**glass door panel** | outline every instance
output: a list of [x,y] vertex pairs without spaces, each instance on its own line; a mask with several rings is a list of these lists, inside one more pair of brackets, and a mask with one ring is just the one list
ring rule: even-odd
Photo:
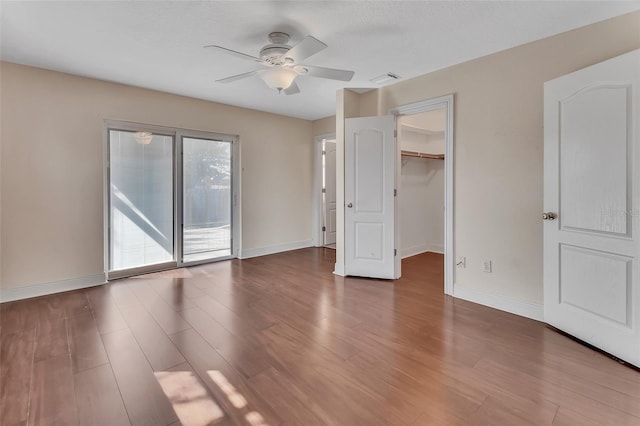
[[109,243],[110,250],[109,263],[110,271],[133,269],[175,261],[174,250],[173,142],[173,136],[152,134],[148,132],[115,130],[111,129],[108,133],[109,153]]
[[232,252],[232,143],[228,141],[182,137],[183,165],[183,186],[182,190],[183,210],[183,262],[187,263],[231,256]]

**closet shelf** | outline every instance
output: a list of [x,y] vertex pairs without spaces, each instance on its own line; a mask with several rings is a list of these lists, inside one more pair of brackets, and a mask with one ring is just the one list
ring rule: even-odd
[[444,154],[431,154],[423,153],[412,151],[408,151],[402,150],[401,153],[402,156],[411,157],[434,159],[444,160],[445,157]]

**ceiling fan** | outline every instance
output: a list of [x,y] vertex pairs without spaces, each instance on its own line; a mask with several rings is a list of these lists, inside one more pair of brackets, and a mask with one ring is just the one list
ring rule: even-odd
[[350,81],[354,75],[353,71],[328,68],[307,65],[300,63],[315,54],[327,48],[326,44],[311,36],[307,36],[300,42],[292,47],[288,43],[290,38],[289,34],[282,32],[273,32],[268,35],[270,43],[261,49],[258,57],[215,45],[204,46],[209,48],[244,59],[256,62],[266,67],[266,69],[252,71],[217,80],[220,83],[228,83],[257,75],[271,88],[276,89],[279,93],[283,92],[287,95],[292,95],[300,92],[298,85],[294,81],[298,75],[306,75],[323,78],[344,81]]

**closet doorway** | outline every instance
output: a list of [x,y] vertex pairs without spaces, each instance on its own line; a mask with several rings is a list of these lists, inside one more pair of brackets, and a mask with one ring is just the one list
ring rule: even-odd
[[453,236],[454,200],[453,194],[454,180],[453,136],[454,120],[454,94],[390,108],[389,113],[396,115],[397,147],[396,180],[398,188],[398,199],[396,205],[396,243],[400,255],[395,259],[398,264],[402,258],[426,252],[442,253],[444,257],[444,294],[453,295],[454,268]]
[[401,166],[399,186],[398,214],[401,241],[400,254],[404,258],[427,252],[444,254],[445,173],[445,143],[446,109],[436,109],[431,111],[398,117],[398,141],[401,151]]

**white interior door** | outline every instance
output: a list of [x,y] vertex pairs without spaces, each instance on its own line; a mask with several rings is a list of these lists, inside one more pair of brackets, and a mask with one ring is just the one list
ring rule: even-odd
[[640,185],[638,171],[640,151],[639,129],[640,103],[640,49],[545,83],[544,92],[544,124],[545,128],[544,167],[544,242],[544,321],[560,329],[635,365],[640,367],[640,295],[638,258],[639,250],[638,225]]
[[391,279],[396,278],[395,269],[395,170],[396,152],[394,133],[394,118],[390,116],[377,117],[355,118],[345,119],[345,274],[349,275]]
[[333,139],[332,141],[325,141],[324,150],[324,225],[324,245],[336,244],[336,144]]

